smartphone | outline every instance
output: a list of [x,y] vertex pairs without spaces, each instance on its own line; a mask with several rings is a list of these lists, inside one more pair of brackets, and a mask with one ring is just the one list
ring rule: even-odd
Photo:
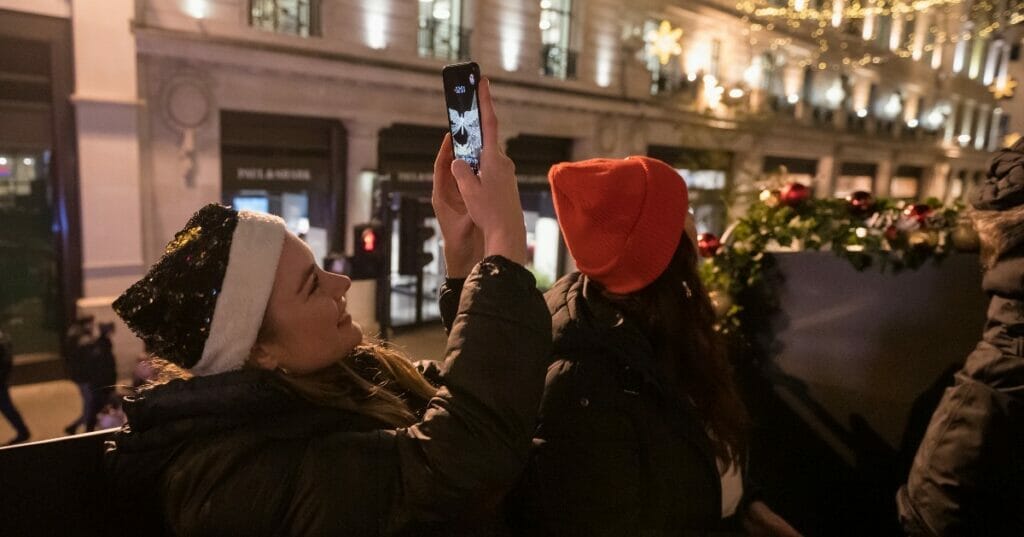
[[479,66],[474,61],[444,66],[442,73],[447,112],[453,142],[454,158],[466,161],[475,172],[479,172],[480,158],[483,142],[478,95],[478,88],[481,81]]

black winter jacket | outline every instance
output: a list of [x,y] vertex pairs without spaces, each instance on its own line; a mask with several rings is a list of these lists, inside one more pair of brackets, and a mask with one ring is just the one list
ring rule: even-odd
[[[314,406],[294,396],[266,372],[246,370],[168,383],[125,402],[129,421],[108,456],[116,490],[133,498],[157,496],[159,513],[173,533],[183,535],[405,535],[448,534],[454,519],[470,516],[479,505],[493,501],[514,483],[526,462],[543,384],[544,367],[550,351],[550,320],[532,276],[523,267],[494,256],[479,264],[465,285],[449,339],[446,360],[437,367],[443,388],[427,405],[422,421],[406,429],[389,429],[365,417]],[[448,289],[443,300],[454,302]]]
[[553,320],[554,360],[549,367],[533,455],[522,481],[507,503],[509,524],[521,535],[634,536],[685,535],[692,531],[736,529],[735,520],[721,521],[721,481],[710,442],[691,404],[659,381],[651,345],[638,327],[620,314],[579,272],[563,277],[545,296]]
[[901,520],[908,533],[915,536],[1024,536],[1024,281],[1024,256],[1000,261],[984,275],[983,285],[992,295],[983,337],[957,374],[954,386],[948,389],[936,410],[914,460],[907,484],[899,492],[897,499]]

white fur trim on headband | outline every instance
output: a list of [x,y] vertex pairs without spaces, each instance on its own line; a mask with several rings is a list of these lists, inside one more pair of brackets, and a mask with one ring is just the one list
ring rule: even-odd
[[286,232],[285,222],[279,217],[245,210],[239,212],[238,222],[233,234],[225,276],[215,307],[209,334],[200,361],[190,370],[197,375],[210,375],[240,369],[248,358],[261,326],[273,284]]

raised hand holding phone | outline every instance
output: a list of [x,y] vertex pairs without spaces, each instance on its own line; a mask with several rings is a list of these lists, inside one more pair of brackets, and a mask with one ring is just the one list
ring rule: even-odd
[[492,102],[489,82],[485,77],[478,86],[479,113],[483,137],[479,169],[477,174],[466,160],[457,157],[451,164],[451,172],[456,180],[468,214],[484,236],[484,256],[501,255],[522,265],[526,265],[526,230],[513,162],[502,151],[498,142],[498,122]]
[[451,169],[454,158],[452,137],[449,132],[445,137],[435,160],[433,174],[432,204],[444,241],[444,253],[447,277],[452,278],[466,278],[474,267],[484,256],[484,241],[482,232],[470,216]]

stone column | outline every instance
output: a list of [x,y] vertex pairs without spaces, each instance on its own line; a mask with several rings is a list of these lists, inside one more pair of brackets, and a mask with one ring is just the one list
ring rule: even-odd
[[[361,118],[344,122],[348,138],[347,144],[348,152],[346,175],[347,182],[346,197],[346,214],[344,228],[346,235],[346,254],[351,255],[353,251],[351,237],[353,225],[370,220],[373,203],[373,185],[377,179],[379,131],[386,126],[382,123],[368,122]],[[348,311],[367,335],[376,335],[380,329],[380,322],[377,318],[377,280],[355,280],[347,295]]]
[[[79,312],[95,315],[97,322],[118,321],[110,305],[117,296],[145,272],[139,149],[139,111],[141,103],[138,97],[136,47],[131,25],[135,7],[133,0],[110,0],[102,2],[71,0],[71,7],[75,72],[75,92],[71,98],[75,107],[78,148],[78,170],[80,185],[83,271],[83,296],[77,303]],[[143,347],[122,324],[113,338],[122,377],[133,367],[133,358]]]

